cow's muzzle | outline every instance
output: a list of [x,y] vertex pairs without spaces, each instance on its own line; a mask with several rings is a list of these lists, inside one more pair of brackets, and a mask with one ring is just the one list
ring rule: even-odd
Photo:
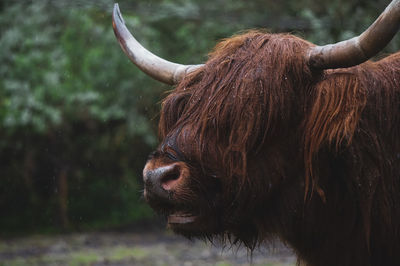
[[176,190],[183,177],[182,169],[178,162],[173,164],[156,167],[153,167],[153,163],[147,163],[143,171],[143,178],[145,186],[145,198],[154,196],[163,199],[170,199],[172,194],[174,190]]

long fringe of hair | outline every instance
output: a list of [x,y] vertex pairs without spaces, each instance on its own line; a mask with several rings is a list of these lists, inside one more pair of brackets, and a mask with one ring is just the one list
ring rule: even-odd
[[[306,73],[307,65],[303,58],[302,53],[310,44],[296,37],[286,34],[275,35],[257,31],[256,30],[221,41],[214,49],[204,67],[188,76],[163,102],[159,131],[162,139],[176,128],[181,128],[182,132],[179,137],[192,142],[184,141],[185,145],[191,142],[190,155],[201,161],[208,159],[203,156],[215,158],[216,154],[219,160],[227,171],[224,175],[241,177],[243,182],[248,182],[247,171],[248,156],[260,152],[267,141],[271,140],[271,136],[277,136],[286,134],[293,129],[287,122],[292,120],[295,107],[292,102],[297,99],[300,90],[307,86],[312,73]],[[188,150],[188,146],[180,148]],[[306,91],[299,94],[305,95]]]

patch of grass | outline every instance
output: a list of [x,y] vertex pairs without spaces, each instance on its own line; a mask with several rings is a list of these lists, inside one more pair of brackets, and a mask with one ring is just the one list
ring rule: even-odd
[[1,262],[0,261],[0,266],[24,266],[28,265],[32,266],[47,265],[50,263],[56,263],[53,261],[49,261],[45,259],[37,258],[39,259],[30,259],[20,258],[16,258],[14,259],[8,260]]
[[34,266],[45,265],[56,265],[60,264],[65,265],[66,262],[70,266],[79,266],[90,265],[95,262],[100,261],[98,260],[102,257],[97,254],[93,252],[87,251],[83,251],[79,252],[73,252],[68,254],[64,254],[56,256],[52,255],[46,255],[36,258],[17,258],[11,259],[1,262],[0,261],[0,266],[23,266],[30,265]]
[[93,252],[76,252],[70,254],[70,260],[67,265],[76,266],[89,265],[94,262],[97,262],[99,259],[99,255]]
[[221,262],[216,263],[216,266],[231,266],[231,263],[223,261]]
[[122,247],[118,247],[111,251],[111,255],[109,258],[110,261],[119,260],[123,260],[127,258],[133,258],[139,260],[141,260],[146,257],[150,255],[150,250],[143,248],[134,247],[132,248]]
[[270,263],[262,264],[259,266],[291,266],[292,264],[281,263],[279,262],[272,262]]

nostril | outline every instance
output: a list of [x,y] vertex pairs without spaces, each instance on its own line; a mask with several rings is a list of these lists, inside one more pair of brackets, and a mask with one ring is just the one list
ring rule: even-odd
[[151,164],[146,164],[145,168],[143,172],[143,177],[145,188],[146,194],[150,197],[151,195],[161,197],[167,197],[171,194],[168,193],[173,190],[183,178],[183,171],[182,167],[178,163],[174,163],[169,165],[153,168]]
[[172,169],[164,174],[160,181],[161,181],[161,185],[164,190],[169,190],[173,189],[176,185],[181,175],[179,167],[175,165]]

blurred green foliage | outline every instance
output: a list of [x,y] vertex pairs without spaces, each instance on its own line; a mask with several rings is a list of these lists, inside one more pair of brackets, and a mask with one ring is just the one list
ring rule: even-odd
[[[122,225],[151,216],[151,212],[141,199],[141,170],[148,154],[157,144],[156,127],[159,104],[167,87],[150,79],[133,66],[121,51],[112,31],[111,22],[112,1],[45,0],[25,1],[5,0],[0,3],[0,180],[0,233],[31,232],[55,229],[73,230]],[[218,39],[227,37],[246,29],[267,27],[272,32],[293,32],[317,44],[325,44],[349,38],[363,31],[379,14],[389,2],[381,0],[368,1],[354,0],[286,0],[282,1],[262,0],[133,0],[122,0],[120,6],[128,26],[143,45],[168,60],[189,64],[203,62]],[[400,43],[398,36],[384,51],[391,52],[399,49]]]

